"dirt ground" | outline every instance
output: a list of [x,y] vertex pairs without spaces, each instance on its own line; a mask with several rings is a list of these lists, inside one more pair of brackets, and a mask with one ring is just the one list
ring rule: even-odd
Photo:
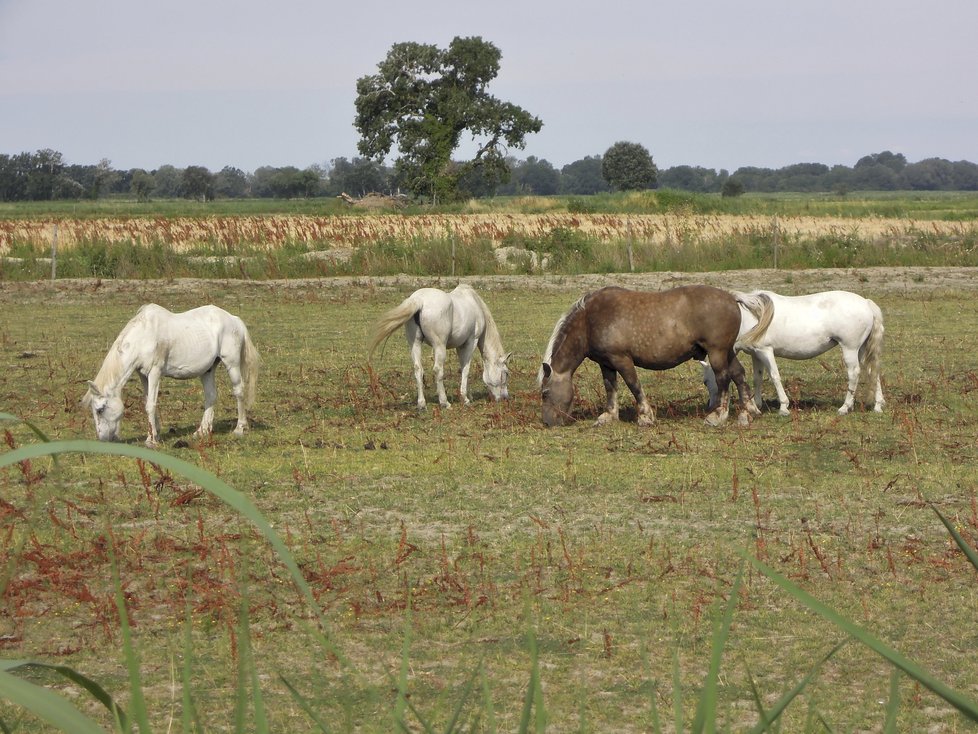
[[458,277],[442,276],[415,276],[345,277],[307,279],[251,281],[240,280],[204,281],[193,279],[137,280],[65,279],[54,281],[0,281],[0,303],[50,297],[63,298],[96,294],[129,293],[143,291],[150,298],[168,294],[183,294],[201,289],[204,283],[230,290],[254,290],[256,296],[265,290],[316,291],[361,288],[377,290],[401,291],[424,286],[449,288],[462,281],[489,289],[514,288],[553,291],[582,292],[607,285],[620,285],[633,288],[655,290],[693,283],[702,283],[738,290],[767,289],[790,295],[836,289],[865,293],[925,293],[978,290],[978,268],[944,267],[873,267],[869,268],[785,270],[765,269],[696,273],[665,272],[574,275],[493,275]]

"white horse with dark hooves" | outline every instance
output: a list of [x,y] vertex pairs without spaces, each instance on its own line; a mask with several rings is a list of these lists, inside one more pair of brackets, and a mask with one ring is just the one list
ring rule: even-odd
[[486,304],[469,284],[461,284],[449,293],[430,287],[419,289],[403,300],[401,304],[382,315],[377,324],[369,348],[369,360],[379,344],[403,326],[411,355],[417,387],[417,407],[419,411],[426,408],[422,359],[422,344],[429,344],[434,350],[434,372],[439,403],[443,407],[450,407],[444,384],[444,366],[448,348],[457,350],[461,371],[460,394],[465,404],[470,402],[467,386],[470,363],[475,349],[479,349],[483,362],[483,380],[495,400],[508,399],[508,361],[510,354],[505,353],[497,326]]
[[125,409],[121,391],[133,373],[138,373],[144,390],[149,429],[146,444],[153,447],[159,444],[161,430],[157,407],[161,377],[181,379],[200,377],[204,393],[204,413],[195,435],[203,436],[211,434],[216,398],[215,371],[218,364],[224,364],[237,402],[237,423],[233,433],[241,435],[247,427],[247,409],[254,403],[260,359],[244,323],[240,318],[212,305],[200,307],[181,313],[173,313],[156,304],[148,304],[141,307],[116,338],[83,399],[83,404],[91,407],[98,439],[105,441],[118,440],[120,423]]
[[[789,415],[789,400],[782,383],[775,356],[798,360],[814,358],[839,345],[848,378],[846,396],[837,413],[844,416],[852,410],[860,381],[873,393],[873,411],[881,412],[885,403],[881,386],[880,371],[884,330],[882,314],[877,304],[871,300],[847,291],[830,291],[800,296],[785,296],[769,291],[734,294],[741,306],[741,334],[734,348],[752,355],[754,377],[754,398],[759,408],[763,406],[761,393],[764,373],[769,373],[778,396],[780,415]],[[709,366],[704,364],[704,381],[710,393],[711,407],[716,399],[715,379]],[[771,303],[770,317],[760,324],[753,313],[759,302]]]

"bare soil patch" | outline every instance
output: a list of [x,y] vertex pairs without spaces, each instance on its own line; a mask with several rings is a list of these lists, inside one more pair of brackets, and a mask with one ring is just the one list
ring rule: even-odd
[[447,276],[363,276],[259,281],[198,279],[137,280],[63,279],[55,281],[0,282],[0,302],[51,296],[65,298],[102,293],[143,293],[147,299],[208,290],[217,286],[224,290],[264,292],[278,290],[297,292],[352,289],[359,288],[396,291],[432,285],[448,287],[461,281],[486,288],[510,288],[530,290],[580,292],[612,284],[641,289],[663,289],[691,283],[703,283],[737,290],[768,289],[790,294],[836,289],[875,293],[930,293],[944,291],[968,291],[978,289],[978,268],[958,267],[871,267],[791,270],[767,269],[725,271],[703,273],[665,272],[570,275],[488,275],[455,277]]

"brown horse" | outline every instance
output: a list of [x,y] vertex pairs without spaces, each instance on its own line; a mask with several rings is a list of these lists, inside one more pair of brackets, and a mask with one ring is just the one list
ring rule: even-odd
[[542,418],[547,426],[564,425],[570,418],[569,412],[573,397],[572,375],[586,357],[599,364],[607,394],[607,405],[595,424],[601,425],[618,419],[617,382],[619,373],[637,401],[637,423],[644,426],[653,425],[655,416],[638,379],[636,367],[655,370],[670,369],[690,359],[707,360],[717,376],[718,401],[706,418],[707,423],[716,427],[728,419],[728,389],[731,378],[738,387],[740,402],[739,424],[746,425],[749,421],[748,413],[759,414],[746,384],[743,368],[735,357],[734,345],[739,335],[741,315],[735,295],[727,291],[704,285],[690,285],[659,292],[640,292],[612,286],[587,293],[557,322],[547,347],[539,377],[542,394]]

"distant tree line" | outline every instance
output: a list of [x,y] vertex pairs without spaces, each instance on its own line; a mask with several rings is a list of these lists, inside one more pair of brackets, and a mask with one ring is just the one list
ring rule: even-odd
[[[733,195],[740,193],[886,191],[978,191],[978,163],[931,158],[910,164],[903,155],[886,151],[861,158],[852,166],[800,163],[776,169],[744,167],[733,172],[683,165],[657,170],[644,147],[631,143],[617,143],[602,155],[588,156],[559,168],[532,155],[525,159],[505,158],[506,175],[489,179],[466,167],[458,172],[457,185],[459,196],[480,198],[498,195],[587,195],[621,189],[669,188],[694,192]],[[392,193],[406,189],[397,169],[366,158],[337,158],[324,165],[313,165],[306,168],[265,166],[249,173],[228,165],[215,173],[202,166],[175,167],[167,164],[150,171],[141,169],[115,170],[106,158],[93,165],[68,164],[57,150],[45,149],[30,153],[0,154],[0,201],[91,199],[113,195],[127,195],[142,201],[180,197],[205,201],[220,198],[295,198],[332,197],[344,192],[357,197],[372,192]]]

